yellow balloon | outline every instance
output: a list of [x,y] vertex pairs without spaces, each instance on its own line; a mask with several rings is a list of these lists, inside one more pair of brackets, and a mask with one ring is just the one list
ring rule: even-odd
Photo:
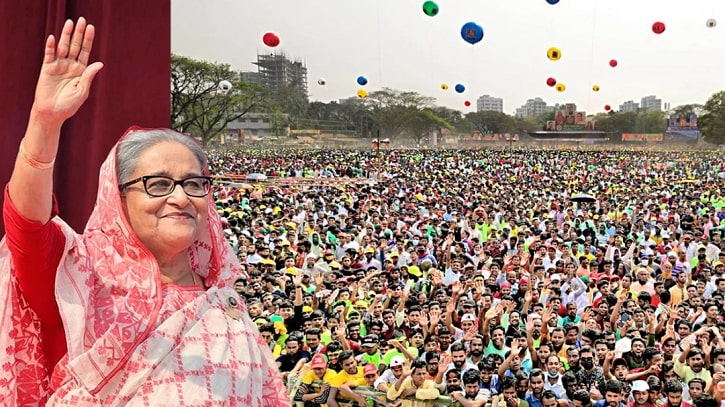
[[364,89],[359,89],[357,92],[357,96],[362,99],[364,99],[368,96],[368,92]]
[[560,49],[555,47],[552,47],[547,50],[547,56],[550,60],[554,61],[558,61],[561,58],[562,54]]
[[558,83],[555,88],[557,92],[564,92],[566,88],[566,86],[562,83]]
[[442,90],[447,90],[448,88],[448,84],[446,83],[442,83],[440,86]]
[[594,92],[598,92],[600,89],[599,85],[595,85],[597,84],[593,85],[593,88],[592,88]]

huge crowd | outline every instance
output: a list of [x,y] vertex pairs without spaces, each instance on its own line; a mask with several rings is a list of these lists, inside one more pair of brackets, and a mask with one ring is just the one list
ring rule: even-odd
[[535,150],[386,151],[382,154],[357,151],[259,151],[211,152],[211,170],[218,180],[214,194],[227,239],[242,263],[235,289],[246,300],[247,310],[270,347],[297,406],[405,404],[414,399],[471,406],[522,407],[653,407],[720,407],[725,389],[725,322],[722,315],[725,298],[725,248],[721,244],[725,229],[725,157],[722,153]]

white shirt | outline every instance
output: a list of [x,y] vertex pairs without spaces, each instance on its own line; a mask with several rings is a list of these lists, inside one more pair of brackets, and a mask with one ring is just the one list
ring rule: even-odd
[[389,368],[384,371],[376,380],[373,385],[373,386],[376,390],[378,389],[378,385],[382,383],[386,384],[389,386],[393,386],[397,382],[397,378],[394,375],[392,369]]
[[548,376],[544,379],[545,384],[544,389],[553,391],[557,396],[561,398],[566,396],[566,390],[563,385],[561,377],[561,373],[554,384],[551,384]]

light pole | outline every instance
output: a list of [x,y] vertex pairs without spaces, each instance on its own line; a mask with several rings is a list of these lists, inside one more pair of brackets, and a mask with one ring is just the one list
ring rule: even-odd
[[380,131],[378,128],[377,133],[377,148],[376,157],[377,163],[376,162],[377,171],[377,175],[376,177],[379,183],[380,180],[381,173],[380,168],[381,164],[380,153],[381,140],[380,139]]

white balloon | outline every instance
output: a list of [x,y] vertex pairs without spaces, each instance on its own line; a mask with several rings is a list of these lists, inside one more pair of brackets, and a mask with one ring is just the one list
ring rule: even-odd
[[321,79],[318,79],[317,83],[322,86],[326,84],[326,82],[324,78],[319,78]]
[[717,21],[716,20],[711,18],[706,21],[706,26],[710,28],[712,28],[716,26],[717,25]]
[[226,80],[221,80],[223,81],[220,81],[218,86],[221,91],[225,93],[231,90],[233,86],[232,83]]

